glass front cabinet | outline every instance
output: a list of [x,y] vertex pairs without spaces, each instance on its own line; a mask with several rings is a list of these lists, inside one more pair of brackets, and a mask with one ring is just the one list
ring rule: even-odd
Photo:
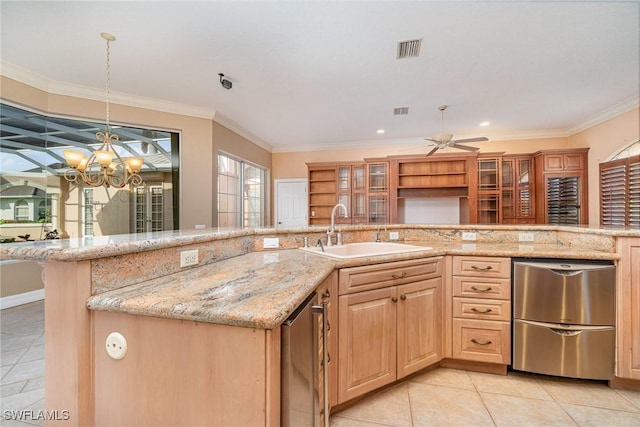
[[376,224],[386,224],[389,220],[389,175],[388,173],[389,167],[387,162],[382,162],[378,163],[367,163],[368,175],[368,186],[367,190],[368,208],[368,222]]
[[534,195],[533,190],[534,185],[533,156],[519,156],[517,157],[503,157],[501,162],[502,174],[501,192],[502,198],[502,222],[509,224],[531,224],[535,223]]

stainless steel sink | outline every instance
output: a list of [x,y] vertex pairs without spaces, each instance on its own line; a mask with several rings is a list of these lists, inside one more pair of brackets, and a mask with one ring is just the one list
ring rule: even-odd
[[329,257],[341,259],[363,257],[401,253],[423,251],[432,249],[431,247],[419,246],[389,242],[362,242],[360,243],[350,243],[336,246],[324,247],[324,253],[320,247],[300,248],[301,250]]

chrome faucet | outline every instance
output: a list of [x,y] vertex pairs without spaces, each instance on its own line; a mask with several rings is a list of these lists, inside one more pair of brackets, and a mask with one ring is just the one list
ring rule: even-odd
[[387,231],[386,224],[384,225],[378,224],[376,233],[375,242],[381,242],[380,233],[380,227],[382,226],[384,227],[384,231]]
[[[334,206],[332,210],[331,217],[331,224],[330,228],[327,232],[327,246],[333,246],[332,236],[335,234],[335,215],[338,208],[342,207],[345,217],[348,217],[348,213],[347,209],[345,205],[339,203]],[[340,242],[337,244],[341,244],[341,235],[338,240]]]
[[317,242],[316,246],[320,246],[322,252],[325,252],[325,250],[321,239],[319,238],[317,241]]

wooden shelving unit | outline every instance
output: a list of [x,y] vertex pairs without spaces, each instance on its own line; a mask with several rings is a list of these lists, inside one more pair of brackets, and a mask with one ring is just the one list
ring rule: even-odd
[[333,207],[337,202],[337,171],[335,165],[331,166],[327,165],[320,166],[308,165],[309,193],[309,225],[321,225],[330,224],[331,211]]

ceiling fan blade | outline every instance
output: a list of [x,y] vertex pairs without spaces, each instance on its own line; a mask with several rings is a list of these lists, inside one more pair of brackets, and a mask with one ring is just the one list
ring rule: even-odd
[[478,142],[489,141],[489,139],[485,137],[477,137],[473,138],[462,139],[451,141],[455,143],[459,143]]
[[425,155],[428,156],[429,156],[436,152],[439,148],[438,146],[435,146],[430,152]]
[[451,147],[459,149],[461,149],[469,151],[474,151],[474,152],[479,150],[479,148],[475,147],[471,147],[462,145],[458,145],[454,143],[454,144],[451,145]]

